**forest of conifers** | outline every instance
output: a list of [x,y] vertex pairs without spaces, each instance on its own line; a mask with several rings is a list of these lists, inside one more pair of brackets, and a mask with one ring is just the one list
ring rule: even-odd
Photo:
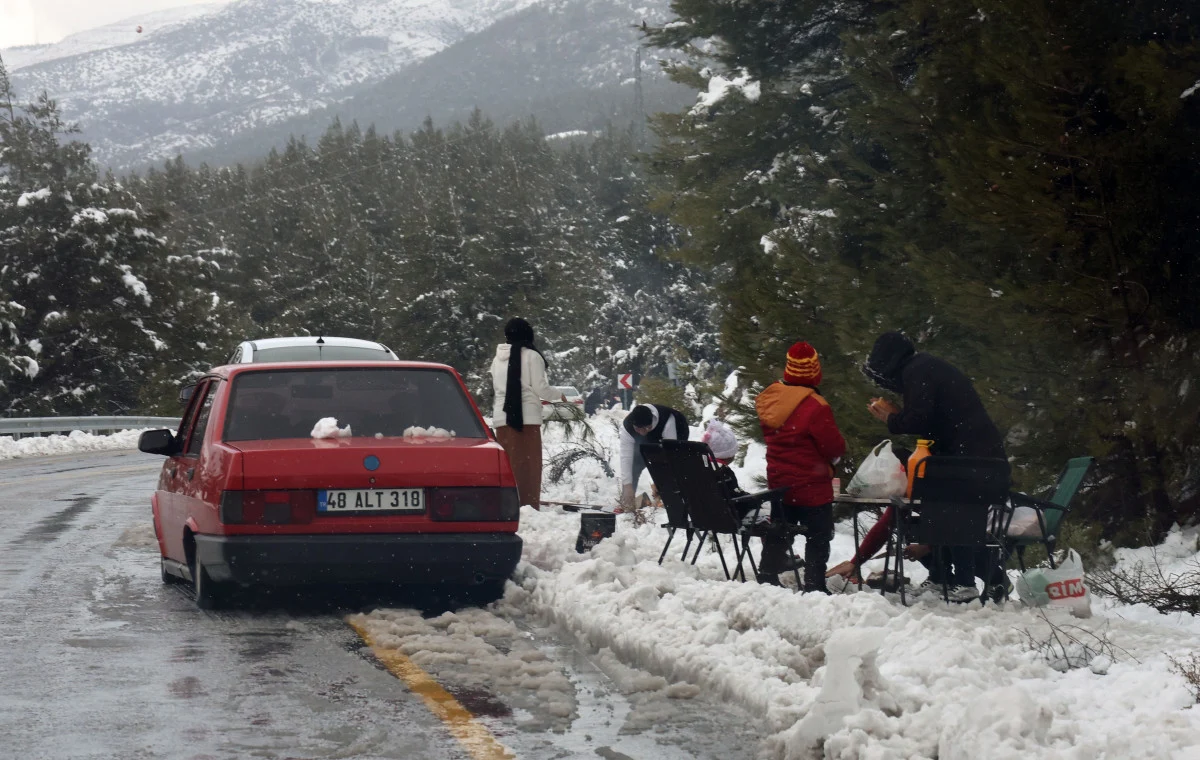
[[1088,452],[1101,460],[1078,526],[1119,541],[1150,541],[1200,509],[1200,261],[1200,16],[1184,0],[787,1],[675,0],[673,22],[647,30],[647,43],[678,53],[670,75],[704,93],[691,110],[653,116],[654,144],[643,150],[635,124],[567,140],[548,140],[534,121],[495,126],[479,113],[466,123],[391,135],[336,123],[314,144],[297,139],[250,165],[220,168],[175,161],[136,176],[106,177],[45,99],[0,85],[0,405],[5,415],[171,411],[177,384],[223,359],[242,338],[315,332],[383,340],[403,356],[449,362],[477,389],[505,319],[519,313],[534,322],[556,378],[587,388],[610,384],[619,370],[661,376],[671,360],[697,385],[741,366],[744,385],[774,380],[790,342],[807,339],[822,353],[826,394],[858,457],[885,434],[864,408],[874,390],[857,369],[878,333],[897,328],[968,373],[1006,437],[1018,486],[1046,485],[1068,457]]

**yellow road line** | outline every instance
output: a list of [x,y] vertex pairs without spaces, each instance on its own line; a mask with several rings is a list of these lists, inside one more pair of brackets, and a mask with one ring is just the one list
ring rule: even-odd
[[430,711],[445,723],[450,732],[464,747],[473,760],[502,760],[515,758],[514,753],[499,742],[486,727],[475,719],[472,714],[426,672],[400,651],[377,646],[364,626],[354,622],[348,622],[351,626],[371,649],[373,653],[391,673],[401,680],[415,693],[421,697]]

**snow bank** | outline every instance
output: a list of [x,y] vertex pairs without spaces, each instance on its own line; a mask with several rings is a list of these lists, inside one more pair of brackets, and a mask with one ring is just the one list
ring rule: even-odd
[[[562,625],[595,651],[610,650],[620,661],[674,685],[690,685],[764,715],[774,736],[766,737],[765,752],[776,758],[853,757],[1025,758],[1030,757],[1186,757],[1200,730],[1200,712],[1181,678],[1171,672],[1167,655],[1200,648],[1200,635],[1107,616],[1080,623],[1061,610],[1046,610],[1047,619],[1012,602],[1006,610],[923,601],[906,608],[875,593],[850,593],[830,597],[798,594],[788,589],[725,581],[715,554],[705,551],[694,568],[670,555],[662,567],[655,563],[666,533],[654,525],[633,526],[631,516],[620,516],[617,532],[584,556],[573,552],[579,517],[570,513],[524,509],[521,516],[525,555],[516,575],[518,585],[503,601]],[[1107,636],[1124,651],[1102,676],[1085,669],[1058,673],[1028,648],[1028,639],[1048,637],[1048,621]]]
[[[1162,543],[1155,547],[1121,548],[1114,551],[1116,569],[1136,574],[1142,568],[1152,575],[1161,573],[1164,578],[1171,579],[1177,576],[1200,574],[1200,525],[1183,529],[1175,525]],[[1102,609],[1111,617],[1173,627],[1200,635],[1200,617],[1180,612],[1172,613],[1162,613],[1146,604],[1120,605],[1109,599],[1092,594],[1093,609]]]
[[[850,588],[835,597],[800,595],[789,589],[725,581],[717,554],[705,549],[695,567],[678,560],[683,538],[678,535],[663,566],[656,563],[666,537],[657,520],[636,527],[630,514],[619,516],[617,532],[584,556],[573,551],[580,518],[571,512],[522,510],[523,560],[499,610],[508,605],[564,626],[589,647],[665,682],[665,688],[696,688],[765,716],[773,736],[764,737],[764,753],[773,758],[846,757],[1030,758],[1197,758],[1200,709],[1167,657],[1200,649],[1200,625],[1181,625],[1125,607],[1105,607],[1090,621],[1076,621],[1064,610],[1032,611],[1010,601],[1006,608],[950,607],[930,599],[902,608],[896,600]],[[1049,636],[1050,623],[1105,636],[1122,650],[1103,676],[1083,668],[1059,673],[1030,649],[1029,642]],[[558,484],[544,483],[545,499],[610,505],[618,487],[597,461],[585,458]],[[616,463],[619,411],[593,416],[587,438],[566,435],[563,426],[546,426],[547,460],[567,448],[585,445]],[[765,447],[751,442],[737,474],[744,488],[757,488],[765,481]],[[1182,563],[1196,557],[1197,531],[1175,533],[1157,553]],[[848,558],[853,550],[852,526],[840,524],[833,540],[832,561]],[[1145,549],[1117,555],[1120,562],[1152,553]],[[639,492],[650,487],[644,475]]]
[[[726,581],[717,555],[706,547],[695,566],[679,560],[684,538],[678,534],[662,567],[656,563],[666,537],[657,519],[638,527],[630,515],[619,515],[616,533],[585,555],[574,552],[581,517],[552,507],[538,511],[525,507],[520,516],[524,555],[504,598],[477,620],[468,613],[422,621],[416,613],[379,611],[363,619],[396,636],[392,643],[432,666],[443,646],[423,637],[427,627],[466,632],[500,619],[528,617],[569,630],[607,673],[622,673],[618,684],[624,693],[648,692],[684,700],[703,692],[762,716],[767,727],[759,754],[783,760],[827,758],[1199,758],[1200,708],[1167,657],[1200,649],[1200,626],[1185,625],[1127,607],[1101,606],[1095,618],[1078,622],[1065,610],[1028,611],[1014,601],[1006,607],[953,606],[923,599],[910,607],[852,586],[836,596],[800,595],[792,589]],[[615,465],[620,410],[592,416],[587,429],[549,424],[543,429],[547,462],[567,449],[584,447],[595,455],[580,458],[560,483],[543,483],[546,500],[613,506],[618,486],[596,457]],[[531,670],[521,651],[491,653],[462,638],[445,657],[464,659],[460,668],[501,684],[525,683],[562,714],[577,704],[554,668]],[[1029,644],[1049,637],[1051,624],[1106,637],[1120,649],[1111,664],[1057,672]],[[765,474],[765,447],[751,442],[737,474],[744,487],[756,488]],[[1182,562],[1196,554],[1196,533],[1181,533],[1158,552]],[[832,562],[849,557],[853,547],[850,525],[841,524],[833,541]],[[1148,549],[1118,555],[1119,562],[1146,555]],[[732,547],[725,546],[726,561],[732,563]]]
[[110,435],[96,435],[75,430],[68,435],[53,435],[38,437],[27,437],[16,440],[10,436],[0,437],[0,460],[105,450],[135,449],[142,430],[129,430]]

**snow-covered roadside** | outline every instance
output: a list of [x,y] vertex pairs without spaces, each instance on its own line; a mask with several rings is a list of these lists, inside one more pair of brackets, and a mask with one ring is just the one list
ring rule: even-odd
[[[1184,529],[1175,526],[1163,542],[1157,547],[1124,548],[1114,550],[1115,569],[1134,573],[1141,567],[1169,579],[1175,576],[1200,573],[1200,525]],[[1093,597],[1093,609],[1104,609],[1109,616],[1123,619],[1176,627],[1200,635],[1200,617],[1180,612],[1162,613],[1146,604],[1122,605],[1102,597]]]
[[74,431],[67,435],[32,436],[18,439],[8,436],[0,437],[0,460],[107,450],[136,449],[142,430],[128,430],[109,435],[96,435],[80,431]]
[[[951,607],[930,601],[905,608],[872,592],[827,597],[797,594],[790,589],[726,582],[715,554],[704,551],[696,567],[678,561],[677,546],[661,568],[656,562],[666,534],[657,524],[634,526],[631,516],[620,516],[616,534],[584,556],[573,551],[580,518],[566,511],[522,511],[523,560],[505,598],[494,607],[497,614],[533,614],[562,625],[601,656],[662,678],[677,688],[690,685],[761,714],[774,734],[763,739],[769,757],[1108,758],[1200,758],[1200,707],[1167,658],[1200,649],[1200,625],[1102,603],[1095,618],[1080,622],[1061,610],[1047,610],[1047,619],[1012,602],[1007,608]],[[1085,668],[1059,673],[1029,650],[1029,636],[1046,638],[1050,622],[1104,635],[1122,651],[1103,676]],[[616,493],[616,482],[605,476],[599,463],[584,459],[560,485],[546,484],[546,499],[608,504]],[[763,448],[754,444],[736,470],[743,485],[751,488],[765,469]],[[602,416],[594,425],[597,449],[616,461],[616,426]],[[833,548],[833,561],[849,556],[853,543],[847,526],[840,524]],[[547,429],[547,457],[579,442]]]

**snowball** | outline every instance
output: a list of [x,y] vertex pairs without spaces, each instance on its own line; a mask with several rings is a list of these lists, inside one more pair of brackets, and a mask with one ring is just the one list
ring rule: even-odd
[[322,439],[344,437],[350,437],[352,433],[350,424],[343,428],[338,427],[337,419],[333,417],[327,417],[319,419],[310,433],[311,437],[315,439]]

